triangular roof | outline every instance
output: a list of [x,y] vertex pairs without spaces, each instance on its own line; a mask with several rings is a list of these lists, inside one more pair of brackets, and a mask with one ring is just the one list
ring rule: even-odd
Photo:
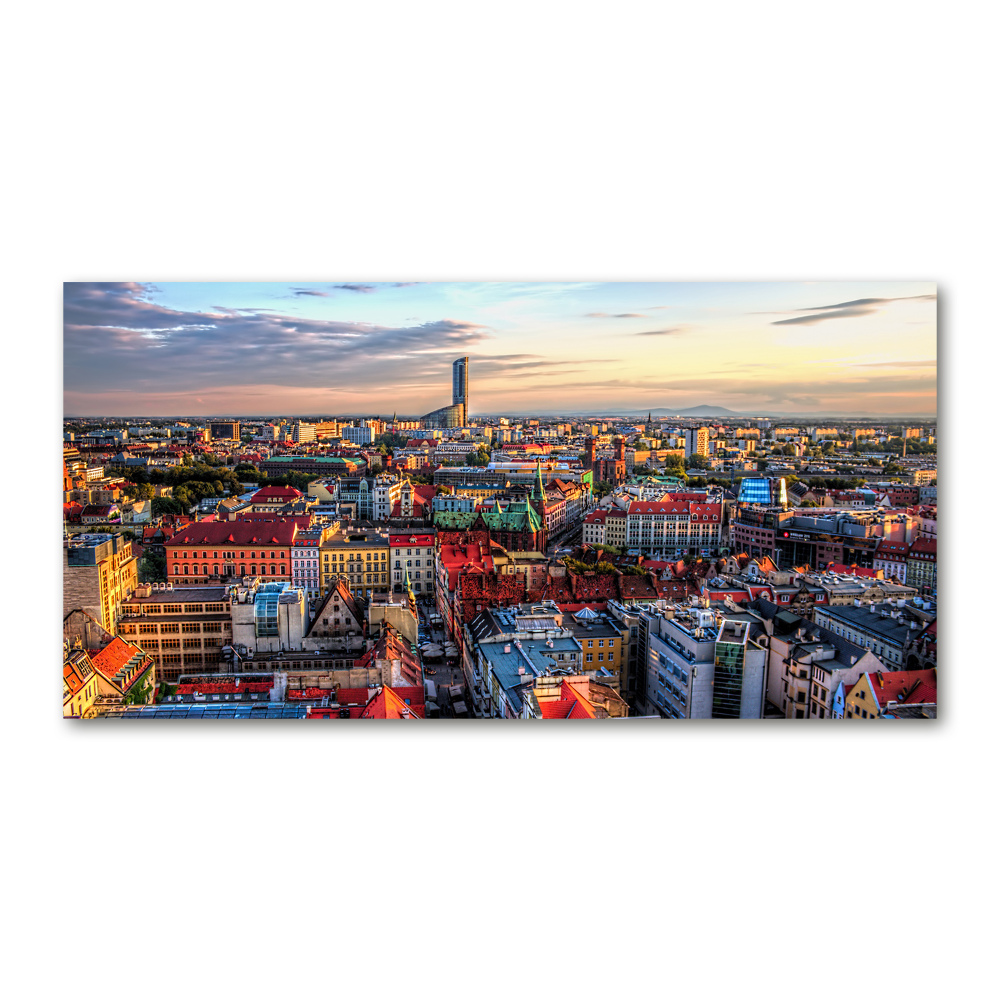
[[354,598],[351,594],[347,582],[338,577],[328,591],[309,628],[308,637],[313,637],[316,626],[325,615],[334,613],[332,605],[336,602],[342,603],[346,612],[350,614],[356,622],[359,629],[363,629],[364,616]]

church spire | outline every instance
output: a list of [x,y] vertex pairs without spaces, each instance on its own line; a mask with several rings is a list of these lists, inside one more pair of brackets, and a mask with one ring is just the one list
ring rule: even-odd
[[536,475],[534,487],[532,491],[532,499],[541,501],[544,505],[545,497],[540,460],[536,460]]

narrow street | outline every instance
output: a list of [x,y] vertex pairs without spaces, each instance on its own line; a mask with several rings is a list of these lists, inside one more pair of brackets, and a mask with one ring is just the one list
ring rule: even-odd
[[[426,658],[421,651],[420,655],[425,681],[433,681],[436,691],[435,701],[441,710],[441,718],[454,717],[448,688],[458,685],[465,689],[465,679],[457,657],[450,659],[445,656]],[[418,647],[426,642],[434,642],[443,648],[451,639],[443,626],[432,626],[429,619],[434,609],[421,603],[418,607]]]

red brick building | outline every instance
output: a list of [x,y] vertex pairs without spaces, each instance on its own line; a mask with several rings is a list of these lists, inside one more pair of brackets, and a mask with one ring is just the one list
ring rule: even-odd
[[295,520],[196,522],[183,528],[164,542],[167,564],[167,581],[174,584],[191,585],[222,582],[239,579],[245,576],[260,577],[263,582],[291,581],[291,550],[297,531]]

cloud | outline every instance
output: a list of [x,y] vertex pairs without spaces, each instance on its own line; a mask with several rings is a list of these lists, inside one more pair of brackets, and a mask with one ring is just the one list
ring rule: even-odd
[[846,308],[825,312],[815,313],[774,321],[771,325],[813,325],[827,320],[869,315],[879,311],[872,308]]
[[412,282],[395,282],[391,284],[391,287],[399,288],[406,287],[410,287],[424,283],[422,282],[410,281]]
[[376,286],[371,284],[343,283],[329,286],[334,289],[345,290],[360,293],[372,293],[377,290]]
[[927,367],[937,367],[937,360],[922,360],[918,361],[897,361],[866,363],[854,363],[851,367],[887,367],[904,368]]
[[591,318],[647,318],[645,314],[633,313],[608,314],[603,312],[595,312],[586,314],[586,317]]
[[685,332],[686,327],[680,326],[676,326],[657,330],[643,331],[632,335],[637,336],[668,336],[677,335]]
[[313,289],[303,288],[292,288],[294,295],[299,296],[329,297],[329,293]]
[[812,325],[829,320],[869,315],[879,312],[880,308],[894,302],[911,300],[920,301],[934,301],[937,297],[935,293],[926,295],[906,296],[891,298],[862,298],[834,304],[795,310],[796,313],[805,314],[771,322],[774,325]]
[[66,391],[93,392],[126,386],[139,393],[155,390],[204,392],[218,385],[258,384],[264,375],[273,383],[299,387],[358,386],[380,392],[417,376],[440,384],[442,396],[450,395],[450,361],[493,336],[488,326],[459,319],[447,318],[411,325],[391,326],[310,318],[254,309],[233,309],[184,312],[150,302],[151,287],[136,283],[74,283],[64,287],[64,379]]

